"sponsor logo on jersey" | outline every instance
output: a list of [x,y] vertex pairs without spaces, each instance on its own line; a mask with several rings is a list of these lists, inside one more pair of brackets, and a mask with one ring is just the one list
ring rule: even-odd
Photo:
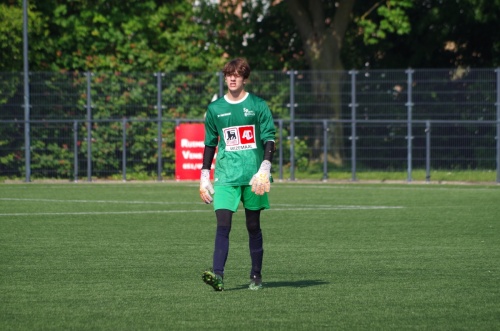
[[229,111],[228,113],[218,114],[217,117],[221,117],[230,116],[231,114]]
[[239,126],[224,128],[223,131],[223,138],[225,142],[226,146],[226,151],[232,152],[257,148],[255,137],[255,125],[247,125],[245,126]]
[[246,109],[248,108],[243,108],[244,116],[246,117],[251,116],[255,116],[255,112],[252,110]]

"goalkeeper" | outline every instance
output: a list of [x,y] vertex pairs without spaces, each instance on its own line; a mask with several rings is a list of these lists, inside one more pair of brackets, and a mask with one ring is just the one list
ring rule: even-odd
[[[263,239],[260,224],[261,210],[270,208],[268,197],[271,179],[270,172],[272,159],[275,148],[275,128],[271,112],[263,99],[245,91],[245,85],[250,75],[250,67],[244,59],[237,58],[225,64],[223,72],[228,91],[225,95],[209,104],[205,120],[205,145],[200,184],[200,197],[206,204],[213,203],[217,223],[212,270],[205,271],[202,276],[203,281],[218,291],[225,289],[223,283],[224,271],[229,249],[229,236],[232,224],[232,215],[236,212],[241,201],[245,210],[246,227],[248,232],[251,263],[249,289],[256,290],[262,288]],[[210,170],[218,146],[213,187],[210,178]]]

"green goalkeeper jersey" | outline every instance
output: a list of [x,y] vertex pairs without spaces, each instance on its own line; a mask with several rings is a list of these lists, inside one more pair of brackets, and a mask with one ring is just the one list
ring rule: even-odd
[[218,146],[215,168],[214,181],[215,186],[221,185],[232,186],[248,185],[253,175],[258,171],[264,155],[264,144],[268,141],[275,141],[275,128],[271,112],[265,101],[253,94],[247,93],[243,99],[233,103],[224,96],[209,104],[205,120],[205,146]]

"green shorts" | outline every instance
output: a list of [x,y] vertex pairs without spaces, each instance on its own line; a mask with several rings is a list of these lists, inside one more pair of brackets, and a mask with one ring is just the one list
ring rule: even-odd
[[268,194],[264,192],[264,195],[260,196],[251,191],[251,186],[247,185],[242,186],[218,186],[214,187],[215,192],[213,204],[214,206],[214,210],[222,209],[226,209],[237,212],[240,201],[243,203],[243,207],[250,210],[257,210],[268,209],[270,208]]

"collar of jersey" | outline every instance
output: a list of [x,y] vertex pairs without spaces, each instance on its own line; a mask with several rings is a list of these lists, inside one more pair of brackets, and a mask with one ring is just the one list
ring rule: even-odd
[[250,95],[248,94],[250,93],[246,92],[245,96],[241,99],[237,101],[233,101],[228,99],[226,95],[224,95],[224,99],[227,100],[225,101],[231,104],[237,104],[242,102]]

